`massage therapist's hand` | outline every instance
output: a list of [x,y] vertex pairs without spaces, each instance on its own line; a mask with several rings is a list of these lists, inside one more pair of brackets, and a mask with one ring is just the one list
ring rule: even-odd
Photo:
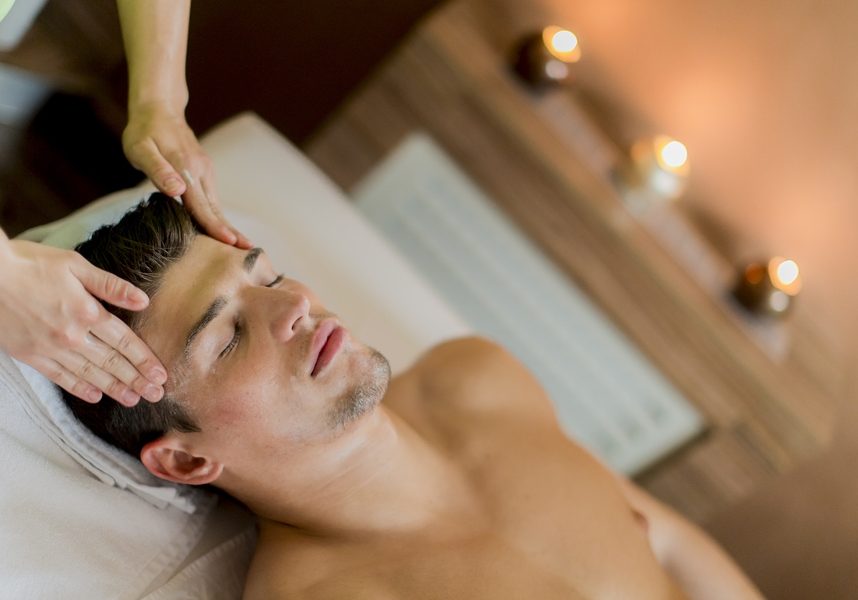
[[253,245],[225,220],[219,205],[211,160],[202,148],[180,111],[173,111],[165,106],[156,104],[130,110],[128,125],[123,134],[123,147],[131,164],[145,173],[162,193],[175,197],[182,196],[183,203],[209,235],[225,243],[248,249]]
[[140,310],[148,306],[148,298],[142,291],[117,277],[93,266],[77,253],[24,241],[10,240],[0,230],[0,347],[13,357],[31,366],[69,392],[89,402],[98,402],[104,392],[126,406],[136,405],[141,396],[150,401],[157,401],[162,397],[166,371],[152,352],[120,319],[106,311],[96,298],[129,310]]

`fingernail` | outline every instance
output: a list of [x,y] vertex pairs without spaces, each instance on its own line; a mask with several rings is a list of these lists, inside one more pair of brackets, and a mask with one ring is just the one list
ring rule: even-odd
[[156,402],[160,400],[163,394],[163,392],[161,388],[152,385],[148,385],[144,388],[144,392],[143,396],[150,402]]
[[93,389],[86,392],[86,396],[89,401],[95,403],[100,401],[102,397],[102,393],[97,390]]
[[129,389],[127,389],[122,392],[121,397],[121,402],[125,405],[129,407],[136,405],[139,402],[140,396]]
[[152,382],[158,385],[163,384],[167,379],[167,373],[163,368],[159,367],[154,367],[149,370],[147,378]]

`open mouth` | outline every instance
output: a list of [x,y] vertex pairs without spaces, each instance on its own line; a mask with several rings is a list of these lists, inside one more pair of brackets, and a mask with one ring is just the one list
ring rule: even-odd
[[313,351],[315,356],[311,373],[311,377],[316,377],[336,356],[344,344],[348,332],[343,327],[338,325],[334,320],[322,322],[313,338]]

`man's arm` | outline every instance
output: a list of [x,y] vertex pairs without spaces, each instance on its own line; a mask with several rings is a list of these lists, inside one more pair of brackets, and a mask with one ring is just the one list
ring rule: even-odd
[[628,480],[620,478],[620,485],[631,507],[646,519],[650,544],[659,562],[691,600],[722,600],[727,597],[733,600],[756,600],[764,598],[753,584],[726,553],[707,535],[699,528]]

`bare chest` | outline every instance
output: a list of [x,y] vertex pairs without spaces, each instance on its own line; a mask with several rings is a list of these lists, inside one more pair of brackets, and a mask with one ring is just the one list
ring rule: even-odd
[[[295,548],[294,541],[263,534],[259,551],[284,560],[267,561],[267,575],[283,582],[283,598],[354,599],[366,598],[461,599],[578,599],[673,598],[673,586],[655,559],[643,528],[638,524],[612,475],[560,432],[545,394],[525,377],[514,376],[515,365],[507,363],[468,369],[450,385],[416,386],[412,377],[392,382],[388,397],[395,411],[461,473],[478,505],[478,512],[440,520],[434,529],[405,537],[390,536],[363,543],[345,543],[322,547]],[[287,583],[301,577],[300,593]],[[432,396],[433,389],[440,389],[439,399]]]
[[[314,554],[329,567],[300,595],[283,594],[283,598],[331,598],[495,599],[670,598],[670,584],[653,557],[642,529],[638,526],[612,480],[586,453],[551,435],[532,435],[522,431],[516,438],[484,428],[484,434],[457,448],[459,460],[480,500],[484,512],[477,526],[469,519],[438,524],[445,534],[386,539],[368,544],[342,544]],[[311,561],[283,561],[275,576],[288,583],[291,569],[313,568]],[[263,538],[263,543],[277,544],[277,538]]]

